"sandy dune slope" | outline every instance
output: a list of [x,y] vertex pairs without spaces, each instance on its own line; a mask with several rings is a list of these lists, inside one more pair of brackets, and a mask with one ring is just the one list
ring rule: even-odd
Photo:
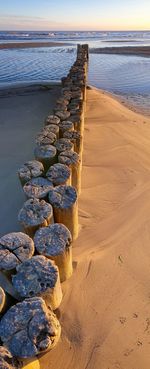
[[54,350],[41,358],[41,369],[150,369],[150,363],[150,119],[132,112],[106,94],[95,90],[88,90],[88,97],[85,128],[82,185],[82,193],[79,203],[79,211],[81,228],[79,238],[74,244],[74,273],[71,279],[63,284],[64,298],[59,313],[62,326],[62,337],[60,342]]

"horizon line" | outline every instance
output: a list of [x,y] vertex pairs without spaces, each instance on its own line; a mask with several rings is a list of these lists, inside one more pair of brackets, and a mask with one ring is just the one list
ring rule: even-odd
[[14,32],[18,31],[22,32],[26,31],[31,32],[135,32],[133,31],[138,32],[142,31],[145,32],[150,32],[150,29],[117,29],[92,29],[94,30],[87,29],[83,30],[77,29],[78,30],[74,29],[75,30],[70,29],[64,30],[66,29],[57,29],[59,30],[53,29],[47,29],[43,30],[37,29],[34,30],[30,29],[0,29],[0,32],[4,31],[7,32]]

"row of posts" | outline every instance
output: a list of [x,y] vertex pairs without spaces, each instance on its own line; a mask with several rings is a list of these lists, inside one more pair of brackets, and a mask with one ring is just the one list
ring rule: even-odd
[[[57,312],[63,297],[61,283],[68,279],[72,274],[72,243],[78,236],[78,198],[81,192],[81,179],[83,144],[84,118],[86,99],[86,85],[88,62],[88,45],[77,45],[77,57],[67,76],[62,79],[62,83],[60,96],[57,100],[53,113],[47,116],[41,131],[37,134],[34,152],[35,159],[24,163],[18,171],[18,175],[25,195],[27,199],[17,215],[24,232],[14,232],[4,235],[0,240],[0,286],[0,310],[1,314],[0,329],[0,336],[2,344],[0,348],[0,368],[7,367],[18,369],[22,365],[28,366],[28,360],[53,348],[58,341],[61,333],[61,327],[57,316]],[[25,360],[22,364],[19,360]]]

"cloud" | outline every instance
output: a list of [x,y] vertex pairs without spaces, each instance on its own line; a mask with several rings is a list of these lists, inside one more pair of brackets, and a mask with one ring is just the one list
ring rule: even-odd
[[66,25],[65,23],[56,22],[44,17],[40,17],[34,16],[36,17],[28,16],[26,17],[22,15],[18,16],[12,15],[7,15],[9,14],[0,16],[0,29],[3,30],[17,30],[15,29],[22,30],[26,30],[24,29],[33,30],[35,29],[38,30],[57,29],[63,27],[67,26]]

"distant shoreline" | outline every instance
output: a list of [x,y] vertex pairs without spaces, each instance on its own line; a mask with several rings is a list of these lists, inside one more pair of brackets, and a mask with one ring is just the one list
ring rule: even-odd
[[12,43],[4,43],[0,44],[0,50],[3,49],[16,49],[33,48],[49,47],[53,47],[60,46],[58,47],[64,46],[68,46],[72,44],[61,42],[14,42]]
[[134,55],[139,56],[150,57],[150,46],[122,46],[118,47],[114,47],[96,48],[91,48],[90,51],[91,54],[111,54],[128,55]]

